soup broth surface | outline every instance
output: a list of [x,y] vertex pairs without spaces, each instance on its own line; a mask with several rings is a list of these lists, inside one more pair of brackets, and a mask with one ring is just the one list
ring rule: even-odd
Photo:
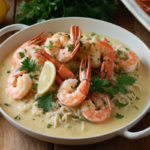
[[[14,50],[7,55],[1,63],[0,66],[0,93],[1,97],[0,100],[0,105],[5,112],[13,119],[15,118],[13,117],[19,116],[20,120],[16,119],[14,120],[26,127],[39,132],[50,135],[62,137],[70,137],[74,138],[82,137],[86,137],[104,134],[113,131],[126,125],[129,123],[139,115],[144,108],[146,104],[148,98],[149,92],[149,75],[146,69],[142,63],[141,62],[142,68],[140,71],[135,71],[135,75],[136,73],[142,77],[140,80],[139,84],[141,85],[142,91],[141,93],[138,88],[134,88],[134,91],[137,97],[141,98],[140,99],[133,102],[132,103],[125,114],[123,118],[121,119],[116,118],[116,113],[115,109],[113,109],[111,115],[105,122],[99,123],[93,123],[88,121],[84,121],[84,130],[81,130],[81,126],[82,126],[81,122],[75,122],[71,120],[70,121],[71,127],[66,128],[61,124],[59,124],[57,128],[53,128],[53,125],[49,128],[47,128],[47,117],[46,115],[40,116],[33,116],[30,108],[28,111],[21,111],[24,102],[20,100],[13,100],[9,98],[8,97],[6,93],[6,82],[9,75],[7,72],[11,69],[12,63],[12,57]],[[113,42],[118,45],[121,44],[125,47],[127,47],[126,45],[112,38],[105,36],[109,41]],[[82,34],[86,34],[90,35],[91,33],[86,32]],[[10,106],[6,106],[5,103],[10,104]],[[101,36],[103,35],[98,35]],[[136,106],[137,108],[134,107]]]

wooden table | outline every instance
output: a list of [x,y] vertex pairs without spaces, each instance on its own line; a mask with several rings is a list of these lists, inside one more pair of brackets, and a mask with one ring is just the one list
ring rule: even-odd
[[[116,137],[110,140],[103,142],[90,145],[82,146],[70,146],[60,145],[44,142],[31,137],[23,133],[14,127],[1,115],[0,116],[0,150],[53,150],[84,150],[100,150],[98,149],[104,150],[108,150],[112,149],[119,150],[150,150],[150,136],[137,140],[129,140],[125,138],[121,137]],[[132,14],[126,9],[124,5],[120,2],[119,7],[119,9],[115,16],[115,18],[119,21],[119,25],[124,28],[128,30],[137,36],[150,48],[150,34]],[[4,27],[8,25],[13,24],[16,22],[16,15],[19,10],[18,4],[22,1],[20,0],[6,0],[7,2],[11,7],[4,22],[0,24],[0,28]],[[147,114],[135,127],[130,130],[133,131],[139,131],[143,129],[144,129],[150,125],[150,114]],[[0,43],[13,34],[14,33],[9,33],[0,38]]]

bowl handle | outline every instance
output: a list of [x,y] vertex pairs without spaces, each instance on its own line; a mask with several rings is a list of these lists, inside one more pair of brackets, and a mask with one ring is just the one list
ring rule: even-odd
[[26,28],[29,26],[22,24],[12,24],[14,25],[10,25],[5,27],[1,29],[0,30],[0,37],[5,34],[9,32],[17,30],[21,30]]
[[149,135],[150,133],[150,127],[147,128],[141,131],[137,132],[131,132],[126,130],[124,131],[120,134],[118,135],[125,137],[129,139],[137,139],[145,137]]

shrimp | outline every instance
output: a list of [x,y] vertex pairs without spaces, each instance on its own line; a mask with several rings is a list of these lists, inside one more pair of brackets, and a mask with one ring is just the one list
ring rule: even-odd
[[103,61],[103,63],[102,61],[101,72],[101,76],[102,80],[106,75],[106,78],[109,78],[110,77],[112,72],[113,72],[115,59],[116,57],[116,53],[112,46],[111,45],[107,43],[107,39],[105,38],[104,37],[104,41],[97,41],[93,43],[87,42],[81,46],[78,52],[78,54],[81,53],[85,58],[88,55],[90,55],[91,65],[92,68],[96,68],[100,67],[101,63],[101,56]]
[[120,67],[123,68],[123,72],[127,73],[132,72],[136,71],[134,70],[140,67],[139,66],[140,61],[138,56],[133,52],[132,51],[128,51],[126,54],[128,59],[126,60],[122,60],[124,59],[118,60],[120,61],[116,64]]
[[32,80],[29,75],[30,74],[23,74],[27,71],[19,71],[20,67],[16,69],[11,73],[10,74],[7,80],[6,86],[6,90],[9,97],[12,99],[18,100],[23,98],[24,97],[25,97],[32,87]]
[[57,72],[56,78],[56,82],[60,85],[61,85],[63,81],[69,78],[74,79],[76,79],[76,76],[64,65],[56,59],[54,58],[46,52],[43,50],[37,50],[37,52],[41,58],[42,57],[45,61],[51,61],[53,64],[54,62],[54,64],[56,68],[56,74]]
[[31,46],[27,46],[25,47],[27,51],[26,55],[29,59],[34,60],[36,64],[41,65],[43,65],[45,61],[44,59],[40,57],[40,56],[37,52],[37,50],[39,50],[43,48],[37,45],[29,45]]
[[104,121],[109,118],[110,114],[111,114],[112,106],[111,102],[108,95],[106,94],[98,93],[94,93],[92,94],[88,94],[87,99],[88,97],[88,100],[84,100],[81,104],[81,108],[80,108],[83,115],[86,119],[92,122],[99,123],[103,122]]
[[20,55],[20,53],[25,53],[23,54],[27,53],[27,51],[25,47],[28,46],[32,45],[33,44],[41,44],[46,40],[49,35],[50,34],[45,34],[47,35],[43,36],[46,32],[48,30],[44,30],[44,31],[35,37],[26,42],[19,47],[14,53],[12,59],[12,63],[14,67],[15,68],[19,67],[21,64],[21,59],[22,59]]
[[76,79],[68,79],[64,81],[61,85],[58,90],[57,96],[60,102],[64,105],[68,107],[72,107],[77,105],[83,101],[86,97],[88,93],[90,84],[91,72],[90,59],[88,56],[88,65],[86,69],[86,59],[82,59],[80,66],[80,75],[79,73],[81,83],[79,85],[77,88],[76,90],[76,88],[78,80]]
[[54,57],[61,62],[66,62],[73,58],[77,51],[80,45],[81,31],[77,25],[76,27],[72,25],[70,31],[70,35],[64,32],[59,32],[55,34],[50,38],[47,38],[46,42],[45,43],[45,51],[49,54]]

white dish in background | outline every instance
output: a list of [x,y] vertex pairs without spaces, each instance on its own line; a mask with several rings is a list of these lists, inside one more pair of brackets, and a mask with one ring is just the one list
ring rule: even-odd
[[[15,30],[21,30],[10,37],[4,42],[0,45],[0,63],[6,55],[13,49],[17,47],[19,45],[30,39],[45,29],[52,29],[50,30],[54,32],[61,31],[67,31],[73,23],[74,24],[80,26],[78,27],[83,27],[83,31],[86,31],[98,33],[114,38],[122,42],[127,45],[136,52],[136,53],[142,61],[148,71],[148,72],[150,76],[150,52],[147,46],[137,37],[133,34],[126,30],[120,27],[110,23],[99,20],[87,18],[75,17],[70,17],[66,18],[61,18],[49,20],[45,21],[46,22],[39,23],[29,27],[25,25],[17,24],[11,25],[4,28],[0,30],[0,36],[10,31]],[[127,131],[131,128],[141,120],[145,115],[147,113],[150,111],[150,94],[149,97],[144,109],[141,112],[138,116],[129,123],[126,125],[118,129],[105,134],[88,137],[78,138],[66,138],[57,136],[47,135],[30,129],[20,124],[13,119],[0,107],[0,111],[5,118],[14,126],[23,132],[31,136],[44,141],[60,144],[67,145],[81,145],[90,144],[107,140],[116,136],[121,136],[125,137],[129,139],[136,139],[144,137],[149,135],[150,133],[150,127],[138,132],[133,132]],[[126,38],[129,37],[131,38]],[[11,49],[10,47],[11,44]]]
[[135,1],[136,0],[121,0],[122,2],[134,16],[143,24],[143,27],[144,25],[146,29],[147,27],[147,29],[150,33],[150,16],[147,14],[146,13]]

